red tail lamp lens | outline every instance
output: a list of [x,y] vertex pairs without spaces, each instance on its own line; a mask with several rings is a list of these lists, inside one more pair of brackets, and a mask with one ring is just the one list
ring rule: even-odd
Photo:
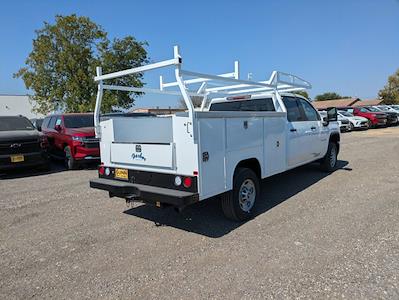
[[98,171],[100,175],[104,175],[105,171],[105,168],[102,166],[100,166],[98,170]]
[[193,180],[189,177],[185,177],[183,181],[184,188],[185,187],[187,188],[191,187],[192,181]]

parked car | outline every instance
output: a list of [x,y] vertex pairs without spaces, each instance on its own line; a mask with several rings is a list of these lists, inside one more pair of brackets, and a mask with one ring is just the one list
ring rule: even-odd
[[398,113],[390,111],[383,110],[375,107],[373,106],[367,106],[366,108],[372,112],[382,112],[386,114],[387,116],[387,125],[389,126],[393,126],[397,125],[399,121],[398,118]]
[[390,107],[398,112],[399,112],[399,105],[389,105],[389,107]]
[[340,107],[339,110],[343,110],[347,111],[355,116],[358,116],[363,117],[368,119],[368,122],[369,128],[375,128],[379,126],[387,126],[387,116],[385,113],[381,112],[373,112],[369,110],[365,107],[352,107],[348,106],[350,107]]
[[33,118],[35,119],[30,119],[31,122],[38,131],[41,131],[41,127],[44,119],[42,118]]
[[19,167],[31,167],[35,166],[48,167],[47,139],[46,136],[39,132],[27,118],[22,116],[0,116],[0,170],[7,170]]
[[378,106],[373,106],[380,110],[384,112],[387,111],[399,113],[399,109],[395,109],[395,108],[388,105],[376,105]]
[[48,137],[50,155],[55,158],[64,159],[66,167],[69,169],[75,169],[82,163],[97,161],[98,162],[100,158],[99,141],[95,136],[94,127],[93,114],[86,113],[82,114],[64,114],[52,115],[45,118],[42,125],[42,132]]
[[338,114],[337,113],[338,123],[340,127],[341,132],[346,132],[351,131],[351,128],[349,119],[345,117]]
[[348,119],[350,123],[350,128],[351,130],[362,129],[368,129],[369,127],[368,123],[368,119],[363,117],[357,116],[355,116],[347,111],[341,110],[338,111],[338,116],[344,117]]
[[399,122],[399,110],[395,110],[395,109],[387,105],[379,105],[374,107],[381,111],[386,113],[390,115],[396,116],[397,119],[396,126]]

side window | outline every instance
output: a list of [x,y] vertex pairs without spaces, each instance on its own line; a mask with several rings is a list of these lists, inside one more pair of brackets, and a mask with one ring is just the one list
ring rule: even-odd
[[62,120],[61,117],[57,117],[55,124],[56,125],[61,125],[62,124]]
[[370,112],[368,110],[364,108],[360,108],[360,112],[366,112],[364,113]]
[[319,116],[315,109],[314,109],[312,105],[305,100],[300,98],[298,98],[299,101],[302,107],[305,114],[307,120],[310,121],[317,121],[319,120]]
[[285,106],[286,106],[287,112],[287,118],[289,122],[293,122],[304,121],[304,119],[301,112],[298,101],[293,97],[283,97],[283,101]]
[[55,128],[56,117],[51,117],[50,121],[49,122],[48,128],[53,129]]
[[43,120],[42,127],[43,128],[47,128],[48,127],[49,119],[51,118],[47,117]]

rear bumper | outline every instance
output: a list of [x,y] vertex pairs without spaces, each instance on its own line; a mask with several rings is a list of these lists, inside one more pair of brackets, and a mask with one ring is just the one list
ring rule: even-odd
[[131,199],[153,204],[160,203],[167,204],[179,207],[185,206],[199,201],[199,197],[198,193],[189,192],[170,189],[140,184],[136,184],[110,179],[99,178],[97,179],[90,180],[90,187],[102,190],[108,191],[110,197],[114,197],[114,196],[127,199]]

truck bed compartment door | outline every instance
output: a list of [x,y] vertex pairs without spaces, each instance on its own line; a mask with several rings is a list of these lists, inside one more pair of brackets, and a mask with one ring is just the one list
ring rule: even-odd
[[201,193],[205,196],[212,196],[222,192],[225,186],[225,120],[220,118],[213,118],[205,119],[200,119],[199,125],[200,143],[200,158],[201,188]]
[[132,166],[136,165],[137,166],[156,167],[160,168],[173,169],[174,167],[174,143],[166,144],[150,144],[140,143],[142,144],[134,143],[111,143],[111,162],[117,164],[122,164]]

